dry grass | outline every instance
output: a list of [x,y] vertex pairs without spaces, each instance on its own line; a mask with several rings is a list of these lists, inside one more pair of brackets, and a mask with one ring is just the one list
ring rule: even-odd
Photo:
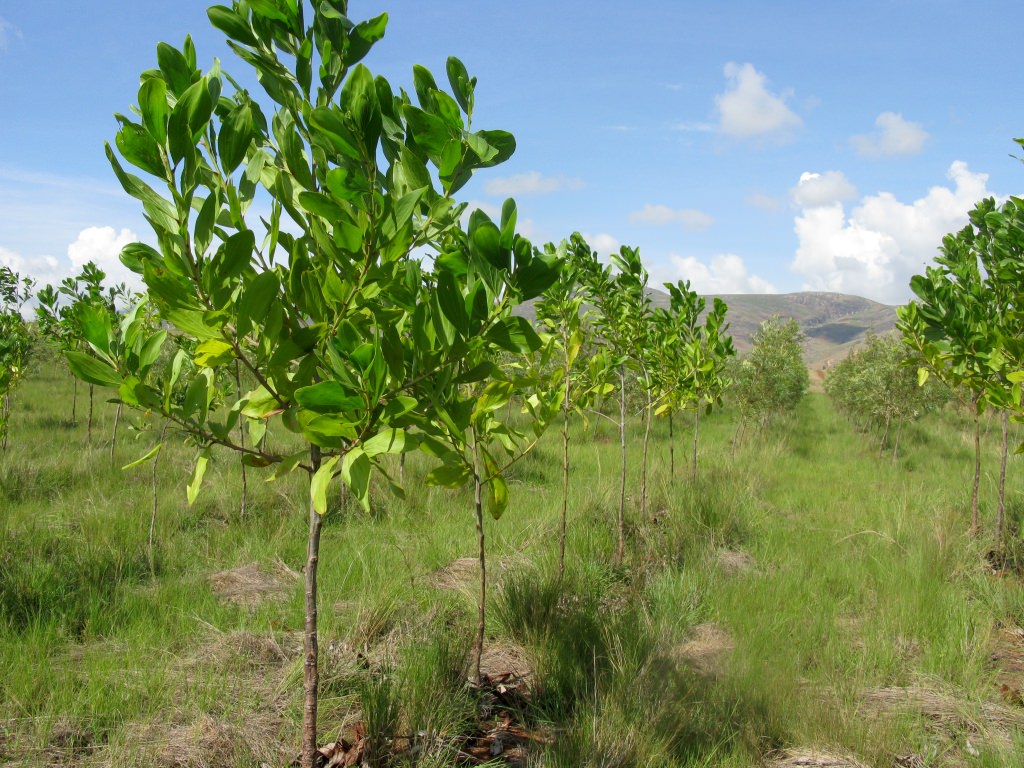
[[753,557],[749,554],[740,550],[730,549],[719,549],[715,556],[715,561],[719,569],[724,575],[733,576],[746,574],[754,571],[756,567],[756,563]]
[[213,573],[209,578],[212,590],[223,601],[253,609],[266,600],[283,600],[292,594],[300,575],[286,566],[282,561],[276,560],[268,567],[255,563]]
[[[276,716],[248,713],[243,723],[230,723],[203,714],[192,722],[171,724],[153,723],[134,729],[130,753],[136,755],[145,755],[146,762],[139,764],[161,768],[234,768],[245,765],[287,765],[294,756],[281,747],[280,722]],[[111,760],[102,765],[112,767],[122,765],[116,755],[111,755]]]
[[971,701],[954,690],[940,688],[939,684],[931,685],[920,684],[906,687],[889,687],[865,691],[862,695],[865,713],[881,716],[902,712],[918,713],[926,719],[930,728],[949,748],[963,740],[991,744],[1004,749],[1012,743],[1013,736],[1024,730],[1024,711],[988,701]]
[[489,677],[494,678],[506,675],[513,679],[527,681],[533,676],[533,669],[521,647],[509,641],[499,640],[486,644],[480,662],[481,672]]
[[433,573],[430,580],[431,584],[437,588],[447,590],[471,591],[479,582],[479,560],[475,557],[457,558]]
[[690,638],[675,649],[675,656],[699,673],[706,676],[716,676],[722,673],[730,655],[735,648],[735,640],[729,632],[715,623],[703,623],[694,627]]
[[768,768],[867,768],[866,764],[851,756],[845,755],[840,756],[823,750],[813,749],[797,749],[793,750],[786,750],[768,761]]

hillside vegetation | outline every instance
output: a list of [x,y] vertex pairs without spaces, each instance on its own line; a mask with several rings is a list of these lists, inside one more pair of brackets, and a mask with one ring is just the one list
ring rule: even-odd
[[[855,433],[824,396],[810,395],[792,416],[734,446],[735,416],[731,407],[702,420],[701,474],[694,484],[678,457],[677,478],[668,476],[668,433],[663,418],[652,426],[649,513],[638,513],[636,465],[631,464],[626,559],[613,567],[618,441],[609,424],[576,425],[572,436],[573,476],[564,597],[557,582],[558,436],[552,434],[510,472],[513,505],[501,520],[484,523],[495,568],[484,665],[491,687],[466,686],[475,602],[475,540],[469,493],[423,486],[423,467],[410,455],[404,503],[375,485],[369,514],[333,495],[324,527],[321,561],[321,720],[325,735],[363,742],[371,765],[528,764],[550,766],[1007,766],[1024,750],[1024,590],[1014,560],[990,564],[985,541],[967,536],[970,421],[951,410],[908,426],[898,461],[875,460],[875,440]],[[294,759],[300,734],[305,521],[296,511],[309,490],[299,477],[250,484],[247,516],[240,520],[238,465],[214,451],[204,495],[190,508],[184,498],[192,450],[176,438],[165,447],[156,475],[155,574],[148,563],[152,465],[120,470],[156,442],[154,431],[137,431],[108,456],[114,406],[99,402],[91,446],[84,425],[69,422],[72,381],[57,361],[43,361],[20,390],[0,479],[0,762],[12,766],[280,766]],[[1024,514],[1024,486],[1015,470],[1008,485],[1012,525]],[[990,422],[985,466],[994,467],[997,425]],[[630,421],[630,441],[640,440],[641,421]]]

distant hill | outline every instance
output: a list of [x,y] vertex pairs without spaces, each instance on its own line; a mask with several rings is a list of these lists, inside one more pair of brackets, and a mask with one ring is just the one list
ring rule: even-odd
[[[718,296],[729,306],[727,317],[737,350],[741,353],[750,349],[752,337],[762,322],[775,315],[796,320],[807,337],[805,356],[809,370],[819,371],[845,357],[848,352],[862,342],[867,331],[883,334],[894,329],[896,320],[896,308],[852,295],[820,292],[802,292],[786,294],[731,294]],[[669,307],[669,295],[659,290],[648,289],[653,306]],[[528,303],[517,310],[531,320],[535,317],[532,304]],[[709,304],[714,297],[707,296]]]
[[[737,349],[742,352],[750,348],[752,336],[763,321],[775,315],[796,320],[807,337],[805,348],[805,358],[810,369],[821,369],[845,357],[849,351],[861,343],[868,331],[881,334],[894,330],[896,321],[896,307],[882,304],[852,295],[818,292],[802,292],[787,294],[736,294],[719,296],[728,304],[729,310],[727,316]],[[662,292],[652,292],[652,300],[667,302],[667,295],[656,296]]]

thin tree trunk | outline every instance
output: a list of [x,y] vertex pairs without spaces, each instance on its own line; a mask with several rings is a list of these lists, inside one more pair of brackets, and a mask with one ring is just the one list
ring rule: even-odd
[[615,561],[616,566],[624,561],[624,517],[626,486],[626,474],[627,470],[626,459],[626,411],[625,388],[625,372],[621,365],[619,370],[620,388],[619,396],[620,412],[620,453],[621,457],[620,478],[620,497],[618,509],[617,531],[618,539]]
[[878,459],[883,455],[884,448],[889,432],[891,419],[891,415],[887,414],[883,434],[879,444]]
[[980,436],[980,417],[977,411],[977,401],[974,404],[974,428],[975,462],[972,494],[971,511],[972,515],[971,522],[971,533],[975,535],[980,531],[979,504],[980,468],[981,459]]
[[8,441],[10,405],[10,394],[6,392],[3,398],[2,408],[3,412],[0,418],[0,430],[2,430],[2,451],[6,453]]
[[901,418],[898,423],[898,429],[896,435],[895,442],[892,454],[892,462],[895,463],[898,457],[898,450],[904,425],[904,420]]
[[675,480],[674,443],[673,416],[673,412],[670,408],[668,415],[669,435],[670,472],[670,478],[673,483]]
[[73,392],[72,415],[72,424],[77,423],[77,377],[73,377]]
[[400,481],[399,485],[404,488],[405,480],[405,465],[406,455],[404,452],[400,454],[399,461],[399,477]]
[[[309,507],[309,530],[307,544],[307,557],[305,573],[304,690],[302,751],[300,762],[301,768],[313,768],[317,749],[317,719],[319,674],[318,666],[317,603],[317,576],[320,536],[322,521],[311,500]],[[321,452],[318,446],[310,444],[311,474],[315,474],[321,464]]]
[[89,387],[89,408],[87,428],[87,439],[89,444],[91,445],[91,439],[93,420],[94,385],[90,384]]
[[1008,449],[1009,417],[1007,409],[1001,410],[1002,432],[1001,461],[1000,470],[996,544],[998,549],[1002,544],[1004,530],[1005,510],[1005,486]]
[[652,403],[651,393],[648,390],[647,397],[647,406],[645,410],[645,428],[642,453],[641,474],[641,519],[646,519],[647,505],[647,482],[648,452],[649,438],[651,429]]
[[698,402],[698,406],[695,411],[693,448],[692,463],[692,480],[695,484],[697,479],[698,457],[698,449],[700,406]]
[[570,471],[569,448],[570,439],[569,430],[570,408],[570,377],[566,375],[564,385],[564,393],[562,409],[563,415],[562,435],[563,439],[563,493],[561,515],[561,526],[559,548],[559,586],[563,584],[565,567],[565,554],[567,530],[567,516],[568,498],[570,486]]
[[115,417],[112,434],[110,450],[110,460],[112,464],[114,461],[118,427],[121,414],[122,413],[123,403],[118,402],[115,413]]
[[[240,462],[241,472],[241,488],[240,511],[240,519],[245,519],[247,508],[247,479],[246,466],[244,462]],[[243,416],[239,416],[239,444],[244,452],[245,446],[245,421]],[[241,398],[240,364],[236,358],[235,363],[235,370],[236,392],[237,396]]]
[[[148,554],[151,576],[155,579],[156,575],[155,570],[154,542],[155,534],[155,527],[158,510],[158,495],[157,491],[158,469],[161,448],[154,457],[151,473],[152,504],[148,543]],[[158,444],[163,444],[167,429],[168,422],[165,420],[162,427]]]
[[480,575],[478,603],[478,621],[471,662],[471,669],[474,676],[474,681],[478,686],[482,681],[481,663],[485,634],[486,610],[486,573],[485,536],[483,524],[482,485],[479,469],[479,462],[476,441],[476,435],[473,434],[473,463],[474,505],[478,542],[478,554],[480,566]]

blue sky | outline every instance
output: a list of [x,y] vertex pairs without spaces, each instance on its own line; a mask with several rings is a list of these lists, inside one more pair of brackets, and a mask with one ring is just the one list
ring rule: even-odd
[[[476,177],[460,196],[489,212],[515,196],[523,232],[538,242],[561,239],[578,229],[604,252],[624,244],[639,246],[654,283],[685,278],[706,293],[836,290],[897,304],[909,299],[907,280],[933,257],[944,233],[960,228],[976,199],[1020,193],[1024,175],[1012,138],[1024,135],[1024,103],[1019,75],[1019,4],[998,0],[981,4],[940,0],[868,0],[859,3],[671,2],[650,0],[492,3],[481,0],[350,0],[350,15],[356,20],[389,11],[389,32],[364,62],[397,86],[411,87],[411,65],[424,64],[443,82],[445,57],[457,54],[478,79],[475,126],[508,129],[517,137],[518,151],[507,164]],[[101,148],[115,134],[114,112],[126,112],[136,97],[139,72],[155,65],[155,45],[162,39],[177,45],[191,32],[204,67],[217,57],[231,74],[244,72],[205,17],[206,1],[104,0],[89,3],[0,1],[0,262],[45,282],[58,280],[91,258],[121,280],[117,252],[124,243],[149,236],[139,209],[116,185]]]

